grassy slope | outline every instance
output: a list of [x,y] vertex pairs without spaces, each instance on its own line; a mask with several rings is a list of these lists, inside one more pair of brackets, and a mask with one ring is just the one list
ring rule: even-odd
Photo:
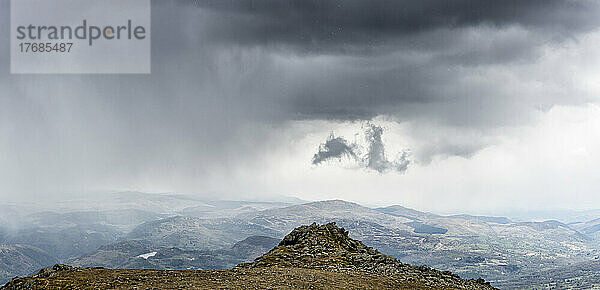
[[401,281],[383,276],[379,276],[361,272],[334,272],[310,269],[284,268],[241,269],[231,270],[197,271],[124,270],[118,269],[86,268],[76,268],[73,270],[61,271],[55,276],[44,278],[19,278],[14,286],[20,285],[25,286],[29,289],[108,289],[148,289],[175,289],[263,289],[267,288],[290,289],[328,289],[335,288],[358,289],[432,289],[410,281]]

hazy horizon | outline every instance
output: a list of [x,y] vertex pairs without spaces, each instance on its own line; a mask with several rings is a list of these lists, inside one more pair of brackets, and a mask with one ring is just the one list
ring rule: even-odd
[[[317,202],[324,202],[338,200],[358,204],[371,209],[399,206],[423,212],[446,216],[460,215],[464,214],[478,216],[505,217],[517,222],[540,222],[550,220],[557,220],[568,224],[572,221],[590,219],[600,214],[600,209],[591,207],[575,209],[571,208],[556,208],[533,210],[526,208],[495,209],[489,210],[473,208],[467,208],[444,211],[428,208],[415,207],[407,204],[399,203],[380,203],[369,201],[354,200],[342,198],[318,199],[307,200],[290,195],[276,195],[248,197],[228,196],[216,193],[202,195],[186,193],[162,192],[118,191],[94,191],[86,194],[77,193],[63,194],[61,199],[50,198],[31,200],[4,200],[0,202],[0,206],[4,205],[13,206],[21,206],[25,209],[32,210],[29,214],[48,211],[59,213],[65,213],[83,211],[103,211],[110,210],[112,206],[119,205],[119,200],[110,206],[101,202],[109,202],[114,198],[129,194],[141,194],[140,201],[146,200],[143,196],[147,198],[158,197],[173,197],[185,199],[189,198],[196,201],[205,202],[216,202],[223,201],[228,202],[275,203],[288,204],[288,206],[305,204]],[[9,221],[8,217],[4,216],[4,222]]]

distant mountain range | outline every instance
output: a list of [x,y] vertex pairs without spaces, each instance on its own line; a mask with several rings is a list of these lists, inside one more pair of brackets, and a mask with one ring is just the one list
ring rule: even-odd
[[[284,237],[278,245],[252,262],[239,264],[231,270],[211,271],[170,271],[132,269],[77,268],[66,265],[56,265],[51,268],[43,269],[27,278],[16,278],[0,288],[5,289],[72,288],[174,288],[227,289],[299,288],[350,289],[493,289],[491,285],[482,279],[462,279],[457,275],[447,271],[439,271],[427,267],[405,264],[390,256],[385,255],[357,240],[350,238],[347,231],[333,223],[318,225],[314,223],[311,225],[298,227]],[[135,242],[103,247],[102,251],[144,251],[143,245]],[[253,237],[236,244],[232,249],[240,248],[245,253],[249,246],[254,247],[270,240],[264,237]],[[139,259],[148,261],[161,254],[154,252],[138,255]],[[178,257],[182,252],[171,249]]]
[[139,241],[131,240],[121,242],[100,247],[97,251],[68,261],[68,264],[81,267],[103,267],[117,269],[158,269],[163,270],[184,269],[191,270],[214,269],[226,269],[231,268],[240,263],[251,261],[278,244],[279,239],[262,236],[251,236],[234,244],[231,248],[216,250],[185,250],[175,247],[156,247]]
[[31,274],[43,267],[56,263],[57,259],[40,249],[29,245],[14,244],[12,245],[0,245],[0,280],[1,284],[18,275],[26,275]]
[[[506,217],[475,216],[463,214],[447,216],[424,212],[397,205],[378,208],[370,208],[342,200],[335,200],[301,203],[292,202],[238,201],[205,201],[182,195],[125,193],[91,202],[78,201],[55,209],[39,206],[32,206],[29,213],[24,212],[27,206],[4,206],[20,218],[13,220],[0,213],[0,244],[14,252],[18,245],[39,251],[28,263],[18,254],[3,257],[0,266],[3,282],[11,276],[30,274],[33,270],[59,262],[81,265],[102,265],[106,267],[138,267],[162,269],[211,269],[231,266],[244,259],[244,254],[231,252],[237,243],[247,238],[260,236],[278,240],[293,229],[304,224],[335,222],[350,231],[350,236],[405,262],[417,265],[427,265],[440,270],[449,270],[466,278],[482,277],[495,283],[562,269],[570,265],[584,265],[599,256],[600,217],[567,224],[556,220],[533,222],[514,221]],[[145,258],[141,255],[155,253]],[[86,208],[77,209],[76,204]]]
[[592,255],[596,255],[597,251],[588,237],[562,223],[554,221],[538,222],[513,222],[506,218],[463,215],[443,216],[421,212],[399,206],[373,209],[339,200],[310,203],[240,215],[237,217],[274,230],[283,232],[311,221],[320,223],[333,221],[350,230],[354,238],[362,240],[367,244],[380,249],[385,253],[395,256],[406,262],[417,264],[425,264],[439,269],[450,270],[463,276],[475,278],[481,276],[487,279],[494,280],[502,277],[523,275],[534,269],[549,269],[588,259]]
[[527,275],[497,281],[495,285],[503,289],[556,289],[596,289],[600,288],[600,262],[597,258],[591,261],[582,262],[556,268],[537,271]]

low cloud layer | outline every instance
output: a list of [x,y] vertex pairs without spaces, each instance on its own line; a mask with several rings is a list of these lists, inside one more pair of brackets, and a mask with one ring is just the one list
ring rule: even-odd
[[384,131],[382,127],[370,123],[366,123],[364,133],[364,145],[359,145],[360,142],[350,143],[342,137],[335,137],[334,133],[331,133],[325,142],[320,145],[318,151],[313,157],[312,164],[319,165],[326,163],[326,161],[341,161],[345,158],[357,163],[362,168],[366,168],[380,173],[393,172],[397,172],[402,173],[406,172],[411,162],[409,158],[410,154],[408,150],[401,151],[394,160],[389,160],[385,152],[385,147],[382,138]]
[[402,173],[406,171],[411,162],[408,158],[409,156],[409,151],[405,150],[400,153],[392,162],[386,157],[385,148],[382,139],[384,129],[382,127],[371,124],[367,124],[366,132],[365,133],[368,146],[368,151],[365,160],[367,163],[366,167],[381,173],[383,173],[391,170]]

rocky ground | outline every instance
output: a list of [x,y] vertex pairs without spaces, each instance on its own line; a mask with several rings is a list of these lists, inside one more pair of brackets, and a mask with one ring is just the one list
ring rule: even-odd
[[79,289],[83,288],[94,289],[146,288],[157,289],[172,288],[183,289],[264,289],[268,288],[289,289],[307,288],[314,289],[494,289],[483,280],[467,280],[446,271],[439,271],[423,266],[416,266],[405,264],[372,248],[366,246],[361,242],[348,237],[348,232],[331,223],[324,225],[313,224],[295,229],[282,240],[279,245],[253,262],[239,265],[231,270],[197,271],[132,270],[95,268],[78,268],[62,265],[56,265],[52,268],[44,269],[37,274],[27,278],[15,278],[1,289],[45,289],[64,288]]
[[349,238],[348,232],[332,223],[324,225],[313,224],[309,226],[302,226],[295,229],[282,240],[277,247],[250,263],[238,265],[238,268],[260,268],[287,267],[317,269],[332,271],[360,271],[382,276],[389,277],[401,282],[407,281],[416,282],[420,285],[428,287],[436,287],[460,289],[492,289],[490,285],[481,279],[475,280],[466,280],[448,271],[438,271],[425,266],[416,266],[403,263],[393,257],[385,255],[374,249],[365,245],[360,241]]
[[311,269],[289,268],[267,268],[224,270],[204,271],[190,271],[132,270],[92,268],[72,268],[56,265],[57,270],[48,269],[43,273],[26,278],[19,278],[8,283],[1,289],[167,289],[312,289],[433,289],[437,287],[427,287],[415,281],[401,281],[388,277],[384,277],[363,272],[335,272]]

